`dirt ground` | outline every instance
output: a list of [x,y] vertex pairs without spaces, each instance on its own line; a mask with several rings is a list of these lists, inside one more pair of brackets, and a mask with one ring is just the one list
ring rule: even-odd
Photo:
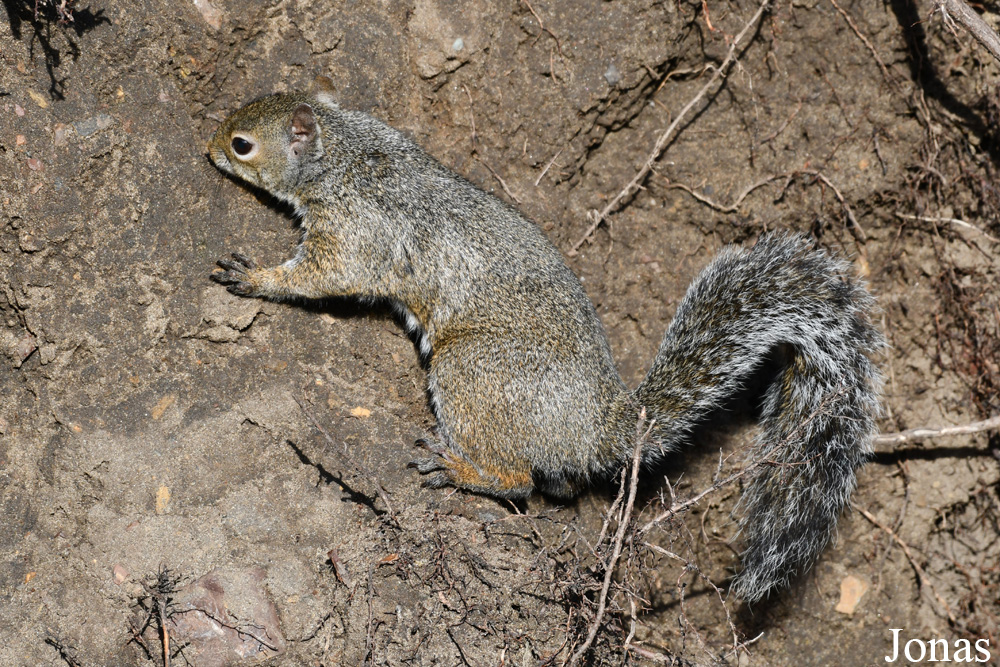
[[[765,229],[796,229],[850,259],[877,295],[887,340],[884,432],[971,423],[1000,414],[1000,66],[960,29],[950,30],[930,0],[777,0],[737,47],[738,62],[687,116],[643,183],[582,246],[591,220],[639,171],[660,134],[707,82],[759,5],[751,0],[528,0],[166,1],[70,3],[72,23],[49,1],[5,0],[0,40],[0,665],[160,665],[166,627],[172,664],[385,665],[563,665],[585,638],[596,612],[610,539],[598,539],[618,486],[595,489],[568,507],[537,495],[519,507],[475,495],[423,488],[407,464],[433,423],[415,347],[391,315],[346,303],[291,305],[236,299],[207,279],[215,261],[234,248],[269,264],[287,258],[298,234],[288,213],[216,172],[205,157],[204,142],[226,114],[264,93],[306,87],[318,73],[333,77],[343,106],[363,110],[405,131],[443,163],[531,215],[564,253],[598,308],[625,380],[633,386],[643,376],[686,285],[726,242],[752,242]],[[993,664],[1000,664],[1000,435],[996,432],[877,446],[833,544],[809,574],[752,609],[723,593],[740,552],[732,517],[739,485],[727,485],[643,539],[631,530],[589,664],[876,665],[892,652],[892,628],[906,639],[989,640]],[[681,500],[711,486],[720,454],[734,452],[752,436],[752,425],[736,418],[642,483],[639,523],[656,513],[665,474]],[[990,24],[1000,25],[1000,2],[976,3]]]

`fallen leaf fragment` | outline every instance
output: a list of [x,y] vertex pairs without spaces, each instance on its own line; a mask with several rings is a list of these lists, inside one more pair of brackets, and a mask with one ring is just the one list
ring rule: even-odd
[[49,106],[48,101],[40,94],[36,92],[28,90],[28,95],[40,108],[44,109]]
[[841,593],[840,600],[834,610],[847,615],[853,615],[861,599],[870,586],[865,582],[852,575],[848,575],[841,581]]
[[162,398],[153,409],[151,412],[152,419],[155,421],[159,420],[167,409],[176,401],[176,394],[168,394]]
[[327,552],[327,556],[330,562],[333,566],[336,578],[343,584],[349,588],[353,585],[345,563],[340,559],[338,549],[334,548]]
[[156,492],[155,505],[155,513],[159,515],[164,514],[166,511],[171,498],[170,488],[162,484]]

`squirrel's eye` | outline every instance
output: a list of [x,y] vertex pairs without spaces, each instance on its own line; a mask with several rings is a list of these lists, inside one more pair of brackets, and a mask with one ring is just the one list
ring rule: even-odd
[[254,149],[254,144],[246,139],[238,136],[232,139],[231,146],[234,152],[239,156],[246,156]]

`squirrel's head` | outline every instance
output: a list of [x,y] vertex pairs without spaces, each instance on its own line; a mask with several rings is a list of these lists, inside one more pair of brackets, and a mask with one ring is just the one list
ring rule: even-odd
[[261,188],[280,198],[297,203],[299,184],[303,182],[306,174],[322,155],[322,132],[316,118],[313,105],[324,100],[315,100],[306,95],[292,94],[275,94],[255,100],[228,117],[209,140],[207,147],[210,158],[219,169]]

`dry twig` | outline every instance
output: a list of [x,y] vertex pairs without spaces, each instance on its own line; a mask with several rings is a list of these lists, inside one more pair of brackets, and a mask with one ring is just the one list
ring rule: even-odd
[[1000,239],[997,239],[981,229],[965,221],[959,219],[947,217],[937,217],[908,215],[896,212],[895,216],[900,219],[921,221],[935,223],[939,222],[948,223],[960,228],[974,231],[994,243],[1000,243]]
[[[642,449],[647,442],[656,420],[650,421],[644,432],[643,427],[646,423],[646,412],[644,407],[640,413],[636,428],[636,440],[631,465],[631,475],[627,489],[627,499],[619,517],[618,526],[614,539],[612,553],[605,566],[605,576],[598,603],[598,608],[590,627],[587,638],[569,660],[569,665],[577,665],[590,648],[600,628],[606,608],[609,589],[622,548],[625,534],[630,524],[638,483],[638,476]],[[620,501],[626,490],[625,481],[628,470],[623,470],[621,486],[616,503]],[[609,511],[609,520],[614,511]]]
[[911,429],[900,432],[888,434],[881,434],[873,440],[878,444],[901,444],[917,440],[958,435],[963,435],[977,433],[985,431],[1000,429],[1000,415],[986,420],[962,425],[952,426],[935,429],[923,427]]
[[52,630],[48,630],[44,642],[51,646],[58,652],[61,659],[70,667],[82,667],[82,663],[77,659],[77,652],[75,648],[63,642]]
[[683,190],[699,201],[722,213],[736,213],[740,205],[747,196],[757,189],[773,181],[785,177],[784,173],[779,175],[769,176],[754,183],[744,189],[731,204],[727,205],[721,204],[705,196],[700,194],[688,186],[680,183],[671,183],[666,187]]
[[770,182],[784,178],[786,182],[782,190],[782,194],[797,176],[809,176],[816,180],[820,181],[831,189],[844,210],[849,222],[849,229],[858,243],[861,254],[865,254],[864,245],[867,241],[867,236],[857,219],[852,209],[841,192],[822,172],[814,170],[797,170],[765,177],[746,187],[731,204],[721,204],[697,192],[687,185],[676,183],[669,183],[667,187],[683,190],[699,201],[720,212],[727,213],[736,213],[739,206],[749,194]]
[[[555,41],[560,56],[565,57],[561,46],[561,42],[554,32],[545,26],[541,18],[527,0],[520,0],[528,8],[530,12],[538,22],[540,30],[548,33]],[[552,77],[555,78],[555,73],[552,69]]]
[[680,502],[675,501],[655,517],[647,522],[640,530],[640,534],[645,534],[657,525],[697,504],[705,497],[745,476],[761,465],[766,461],[756,461],[737,471],[723,479],[716,479],[713,484],[692,497]]
[[830,188],[844,209],[850,223],[849,229],[859,245],[859,250],[864,255],[864,245],[867,241],[867,236],[857,220],[851,208],[847,203],[843,195],[839,190],[822,172],[811,170],[800,170],[796,173],[811,175],[825,184]]
[[941,13],[945,22],[949,27],[956,21],[963,27],[1000,63],[1000,36],[973,10],[962,0],[936,0],[936,11]]
[[831,3],[843,17],[854,32],[865,45],[872,54],[879,66],[886,81],[895,87],[896,83],[890,74],[886,66],[871,43],[860,30],[849,14],[839,6],[836,0],[830,0]]

